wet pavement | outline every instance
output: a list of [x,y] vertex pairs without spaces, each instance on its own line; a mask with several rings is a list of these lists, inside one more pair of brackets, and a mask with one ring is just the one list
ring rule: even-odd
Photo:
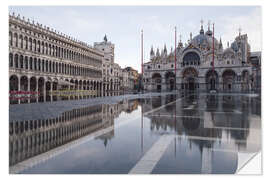
[[[35,174],[129,174],[201,174],[235,174],[253,157],[261,150],[261,100],[259,95],[255,94],[161,94],[160,93],[119,98],[113,97],[107,99],[93,100],[92,104],[86,100],[71,101],[64,109],[61,105],[62,102],[55,102],[49,107],[54,113],[51,117],[47,116],[44,107],[49,105],[26,104],[20,105],[11,105],[10,122],[9,154],[10,164],[10,173]],[[31,116],[24,111],[25,107],[29,110],[35,106],[36,116]]]

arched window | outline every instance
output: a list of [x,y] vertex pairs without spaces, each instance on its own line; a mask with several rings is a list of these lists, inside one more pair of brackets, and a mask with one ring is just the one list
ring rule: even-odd
[[15,47],[18,47],[18,37],[17,33],[14,34],[15,42]]
[[13,67],[13,54],[11,52],[9,55],[9,66],[12,67]]
[[56,61],[56,73],[58,73],[58,63]]
[[51,56],[52,55],[52,51],[51,44],[49,44],[49,55]]
[[30,69],[31,70],[33,70],[33,60],[31,56],[29,61]]
[[55,48],[53,44],[52,47],[52,56],[55,56]]
[[66,49],[63,49],[63,58],[66,58]]
[[200,58],[199,55],[195,52],[189,52],[185,54],[183,60],[184,63],[186,64],[190,62],[192,62],[193,65],[193,62],[198,62],[199,65]]
[[41,46],[41,50],[42,48],[41,52],[43,55],[45,51],[44,48],[44,42],[42,40]]
[[21,35],[19,36],[20,42],[20,48],[24,49],[23,48],[23,36]]
[[42,66],[41,64],[42,68],[42,72],[46,71],[44,69],[44,60],[42,60]]
[[29,38],[29,50],[32,51],[32,38]]
[[12,32],[9,32],[9,43],[11,47],[13,44],[13,37]]
[[49,44],[45,43],[45,54],[48,55],[48,45]]
[[26,56],[25,55],[24,62],[25,69],[28,69],[28,57]]
[[58,57],[58,47],[56,45],[54,48],[54,53],[55,51],[54,56],[57,57]]
[[18,60],[19,62],[18,58],[19,60],[18,54],[15,54],[15,68],[19,68],[19,63]]
[[26,35],[24,38],[25,46],[26,51],[28,48],[28,39]]
[[36,48],[37,45],[36,40],[35,38],[33,42],[34,46],[34,50],[36,53],[37,50],[37,46]]
[[51,66],[51,61],[49,61],[49,71],[50,73],[52,69]]
[[37,60],[38,59],[34,58],[34,70],[37,70]]
[[48,72],[48,61],[46,59],[45,66],[45,71]]
[[55,73],[55,62],[52,62],[52,72]]
[[23,57],[24,56],[20,55],[20,67],[22,70],[24,66],[23,65]]
[[41,61],[42,60],[38,59],[38,71],[41,71]]
[[37,52],[39,52],[40,54],[41,50],[40,45],[40,41],[38,39],[37,46]]

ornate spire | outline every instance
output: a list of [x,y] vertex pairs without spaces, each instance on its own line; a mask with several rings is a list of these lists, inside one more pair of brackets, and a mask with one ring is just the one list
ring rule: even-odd
[[210,27],[211,23],[209,19],[208,21],[208,31],[205,33],[209,36],[212,36],[212,30],[211,32]]
[[183,44],[181,38],[182,36],[180,34],[179,39],[178,48],[182,48],[183,46]]
[[156,56],[160,56],[159,48],[157,48]]
[[167,51],[166,44],[164,44],[164,54],[166,52],[167,55]]
[[153,44],[151,47],[150,55],[154,55]]
[[220,36],[219,49],[222,49],[223,47],[222,41]]
[[204,34],[203,23],[203,19],[201,19],[200,23],[201,21],[201,25],[200,34]]
[[242,30],[240,26],[238,30],[239,32],[239,38],[241,36],[241,32]]
[[106,33],[104,37],[104,42],[107,42],[107,38]]
[[190,32],[190,43],[192,40],[192,32]]

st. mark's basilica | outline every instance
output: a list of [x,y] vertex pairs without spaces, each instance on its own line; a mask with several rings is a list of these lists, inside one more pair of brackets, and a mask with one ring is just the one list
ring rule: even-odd
[[[204,91],[208,92],[212,90],[220,92],[239,92],[260,91],[260,72],[261,52],[251,52],[247,34],[241,34],[241,29],[239,29],[239,33],[231,44],[227,43],[227,47],[223,47],[222,40],[217,40],[214,36],[209,23],[208,24],[208,29],[205,33],[203,26],[203,22],[201,22],[201,27],[197,36],[193,37],[191,32],[190,37],[187,43],[184,45],[180,39],[177,45],[176,50],[171,48],[171,52],[167,52],[166,44],[160,51],[158,47],[155,53],[152,45],[150,56],[150,61],[143,64],[144,89],[152,91],[165,91],[177,89],[177,90],[190,91]],[[175,60],[175,53],[176,55],[176,63]]]

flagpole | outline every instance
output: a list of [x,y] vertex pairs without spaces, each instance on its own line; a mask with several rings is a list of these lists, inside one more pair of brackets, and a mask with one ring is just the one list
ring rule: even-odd
[[142,80],[142,91],[143,89],[143,72],[144,74],[143,69],[143,30],[141,30],[141,66]]
[[176,25],[175,27],[175,65],[174,66],[175,70],[174,68],[175,72],[175,91],[176,89],[176,44],[177,38],[176,40],[177,36],[176,38],[177,30]]
[[213,57],[212,62],[212,69],[214,74],[214,47],[215,49],[214,44],[214,22],[213,24],[213,35],[212,39],[213,43],[212,45],[213,47],[213,54],[212,59]]

